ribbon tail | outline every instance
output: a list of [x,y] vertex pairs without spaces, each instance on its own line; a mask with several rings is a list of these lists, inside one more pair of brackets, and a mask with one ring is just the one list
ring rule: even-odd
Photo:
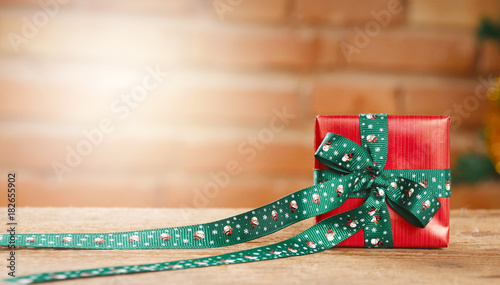
[[[4,236],[0,241],[0,246],[7,246],[11,245],[27,247],[62,248],[101,249],[144,249],[177,248],[181,249],[202,248],[213,248],[227,246],[241,243],[256,239],[273,233],[298,222],[330,211],[342,205],[351,191],[357,174],[349,174],[321,184],[309,187],[288,195],[271,203],[235,216],[208,223],[188,226],[121,232],[105,233],[90,233],[18,234],[14,236]],[[345,192],[339,196],[336,191],[338,185],[343,185]]]
[[[35,274],[6,279],[4,281],[21,284],[27,284],[72,279],[86,277],[95,277],[170,270],[174,270],[252,262],[299,256],[317,253],[330,249],[362,229],[365,221],[369,218],[368,209],[374,205],[373,199],[369,199],[363,205],[355,209],[328,218],[313,226],[296,236],[281,242],[256,248],[208,257],[148,264],[110,267],[71,271],[65,271]],[[354,220],[361,222],[353,226],[348,222]]]
[[364,231],[365,243],[365,248],[392,248],[393,246],[392,228],[391,221],[388,208],[387,203],[381,202],[369,210],[370,219],[365,223]]

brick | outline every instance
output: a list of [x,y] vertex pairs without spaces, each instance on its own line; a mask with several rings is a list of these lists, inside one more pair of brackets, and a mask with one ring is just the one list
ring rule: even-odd
[[110,113],[109,104],[102,96],[98,96],[93,92],[84,86],[77,86],[69,84],[52,84],[45,82],[42,83],[30,81],[2,78],[0,84],[2,91],[0,94],[0,117],[4,119],[17,120],[26,120],[52,122],[87,122],[96,121],[101,118]]
[[441,1],[424,0],[420,1],[409,1],[408,8],[408,20],[409,24],[417,26],[448,27],[475,29],[479,23],[480,19],[484,17],[488,17],[494,19],[498,16],[498,11],[500,11],[500,2],[496,0],[467,0],[455,1],[449,0]]
[[378,79],[361,76],[336,76],[336,77],[321,79],[314,83],[311,91],[312,113],[315,115],[332,115],[355,114],[364,112],[399,113],[398,108],[396,94],[396,84],[381,78]]
[[262,22],[284,22],[287,15],[287,0],[279,0],[271,1],[263,0],[241,1],[217,0],[212,1],[207,1],[208,7],[205,8],[207,12],[221,21],[228,20]]
[[148,137],[141,128],[124,129],[115,121],[115,129],[113,133],[104,135],[101,143],[94,143],[89,152],[81,146],[83,152],[78,152],[79,145],[88,144],[83,142],[88,140],[81,132],[85,130],[92,130],[99,124],[86,126],[70,127],[61,127],[46,125],[37,125],[25,126],[21,124],[3,124],[0,129],[4,135],[0,139],[0,168],[43,171],[50,174],[56,179],[56,173],[53,167],[54,161],[65,165],[69,165],[67,161],[68,153],[67,147],[81,154],[81,163],[74,167],[69,167],[72,171],[66,171],[61,175],[63,179],[76,173],[87,171],[105,173],[123,172],[128,173],[161,173],[175,166],[177,144],[167,137]]
[[91,11],[128,12],[136,14],[141,14],[145,13],[149,14],[170,15],[177,15],[175,14],[183,15],[196,9],[197,1],[195,0],[175,0],[171,1],[151,0],[139,1],[129,0],[121,1],[123,0],[101,1],[95,0],[87,1],[83,1],[71,1],[69,7],[69,8],[80,9],[87,9]]
[[500,42],[492,40],[486,40],[481,44],[480,49],[480,53],[478,61],[477,69],[479,73],[484,74],[490,74],[494,75],[496,74],[500,74]]
[[344,37],[344,33],[333,32],[321,32],[319,39],[319,48],[317,62],[317,66],[321,68],[329,68],[338,67],[345,62],[339,46]]
[[[113,109],[112,104],[123,96],[130,93],[138,86],[144,86],[144,78],[148,79],[149,84],[159,83],[158,86],[171,84],[174,80],[170,80],[171,68],[161,64],[138,65],[127,65],[103,63],[86,63],[75,61],[61,61],[39,60],[14,56],[0,57],[0,88],[5,91],[0,96],[5,104],[0,106],[0,116],[6,119],[34,119],[42,121],[62,121],[66,123],[93,123],[104,116],[113,116],[117,114]],[[150,80],[153,73],[166,73],[165,77],[161,76],[160,81]],[[152,87],[153,91],[158,87]],[[150,87],[148,94],[152,92]]]
[[[217,172],[226,169],[227,163],[234,160],[242,168],[242,172],[249,174],[272,175],[283,173],[297,175],[309,175],[313,164],[312,138],[308,140],[311,144],[298,143],[292,139],[284,140],[285,134],[276,133],[267,140],[268,127],[264,127],[239,140],[227,140],[205,142],[195,139],[184,144],[181,157],[182,157],[181,168],[187,172],[198,173]],[[255,138],[257,142],[255,143],[251,142],[250,137]],[[266,140],[259,139],[264,137]]]
[[[238,82],[238,77],[229,77],[222,83],[217,83],[215,79],[202,80],[198,81],[193,76],[193,81],[199,82],[195,85],[189,85],[177,82],[174,74],[171,82],[153,91],[137,110],[134,115],[139,120],[146,122],[170,122],[178,124],[196,124],[254,126],[260,126],[268,124],[270,119],[274,116],[274,110],[282,111],[284,107],[288,113],[300,116],[300,104],[295,84],[291,82],[285,82],[281,84],[275,84],[268,78],[256,78],[247,83]],[[291,124],[296,124],[298,120],[293,120]],[[171,88],[171,84],[178,85]]]
[[352,31],[343,44],[345,48],[343,53],[350,67],[368,69],[374,69],[383,71],[462,75],[471,74],[474,68],[476,48],[475,39],[471,33],[450,32],[444,33],[409,30],[401,30],[383,31],[367,38],[366,44],[355,39],[366,32],[360,32]]
[[[46,25],[39,27],[31,36],[23,33],[24,22],[22,18],[32,19],[36,12],[32,10],[6,10],[0,12],[0,23],[2,27],[0,42],[0,52],[13,55],[21,53],[25,56],[30,56],[40,59],[59,59],[75,61],[101,61],[122,63],[143,64],[147,62],[163,62],[174,63],[184,57],[182,36],[177,25],[171,26],[153,17],[120,17],[116,15],[102,14],[95,14],[91,15],[75,11],[62,11],[54,17],[49,19]],[[18,39],[25,38],[24,42]]]
[[[20,123],[3,124],[0,129],[4,135],[0,139],[0,168],[40,171],[51,174],[54,179],[58,176],[54,166],[56,162],[69,168],[58,170],[63,179],[74,174],[85,172],[106,174],[117,173],[152,174],[164,173],[175,169],[193,173],[206,173],[225,169],[227,162],[233,159],[240,163],[246,173],[257,173],[267,175],[282,173],[290,173],[300,175],[308,175],[313,161],[311,146],[307,142],[313,138],[305,140],[303,134],[287,134],[286,129],[271,131],[270,124],[258,129],[235,135],[231,129],[217,129],[199,126],[188,128],[184,126],[170,127],[149,127],[143,124],[113,122],[115,128],[112,133],[103,135],[101,140],[93,131],[96,142],[88,149],[90,139],[84,135],[83,131],[95,130],[98,125],[90,125],[75,127],[62,127],[39,124],[24,126]],[[73,151],[80,155],[81,162],[71,163],[77,160]],[[257,143],[251,142],[251,138],[255,138]]]
[[[149,14],[160,14],[164,15],[181,14],[191,11],[195,8],[196,2],[195,0],[173,0],[169,1],[153,0],[136,1],[132,0],[115,0],[105,1],[91,0],[83,1],[79,0],[63,1],[54,0],[47,3],[59,3],[58,8],[62,10],[83,10],[104,12],[103,11],[116,13],[119,12],[128,12],[138,14],[148,13]],[[5,7],[14,8],[39,9],[45,6],[37,0],[4,0],[1,4]]]
[[[90,156],[85,159],[81,166],[81,170],[94,171],[105,173],[121,172],[128,173],[162,173],[175,168],[177,163],[181,158],[178,156],[179,142],[170,136],[155,135],[155,131],[147,131],[141,134],[141,129],[146,128],[143,126],[137,126],[129,129],[117,129],[116,135],[112,134],[97,147]],[[119,127],[119,123],[117,123],[117,128]]]
[[219,29],[215,30],[201,29],[192,32],[190,44],[190,59],[196,64],[203,64],[211,66],[254,69],[258,68],[265,69],[306,69],[311,67],[315,60],[315,51],[317,47],[317,40],[314,32],[308,31],[293,31],[286,29],[264,28],[257,28],[253,29]]
[[[351,25],[364,24],[375,19],[372,13],[378,13],[383,10],[388,10],[389,3],[396,3],[394,5],[398,7],[403,7],[402,1],[396,0],[377,0],[373,1],[367,0],[358,1],[324,0],[296,0],[294,3],[294,7],[293,14],[296,19],[301,22],[313,23],[317,24],[326,23],[337,25]],[[391,13],[390,25],[396,25],[401,23],[404,19],[405,15],[402,11],[398,13]]]
[[192,207],[196,208],[213,207],[231,208],[234,207],[258,207],[301,189],[312,185],[310,177],[299,177],[285,176],[275,177],[253,176],[242,173],[241,176],[232,176],[228,184],[223,187],[219,184],[217,188],[212,187],[214,181],[208,176],[194,178],[190,177],[183,180],[169,180],[164,183],[161,189],[164,198],[159,200],[163,207],[179,207],[183,208]]
[[[63,139],[51,138],[46,135],[37,133],[32,127],[30,131],[25,131],[23,134],[19,132],[20,127],[15,125],[11,126],[2,126],[2,131],[5,135],[0,138],[0,152],[3,160],[0,163],[0,167],[11,169],[36,169],[50,171],[51,169],[51,163],[57,155],[63,156],[64,147],[72,141],[68,139]],[[36,143],[36,149],[34,146]]]
[[[147,92],[145,101],[137,102],[137,108],[130,108],[130,116],[134,121],[146,124],[156,123],[181,125],[186,123],[195,124],[233,125],[237,124],[258,126],[267,124],[270,118],[274,115],[273,110],[281,110],[286,107],[287,112],[299,116],[301,111],[295,82],[274,77],[257,76],[246,79],[242,76],[228,76],[223,81],[205,73],[197,75],[179,75],[174,72],[171,78],[167,78],[159,87]],[[129,94],[134,87],[135,80],[130,82],[128,87],[122,88],[112,84],[108,86],[87,84],[75,82],[52,82],[48,81],[39,82],[32,80],[5,77],[0,80],[0,86],[3,91],[0,95],[0,118],[12,120],[34,120],[42,122],[65,123],[94,123],[107,116],[116,117],[124,113],[115,108],[113,102],[119,100],[121,94]],[[194,86],[190,83],[195,81],[199,83]],[[295,125],[298,120],[292,120]]]
[[37,207],[86,207],[90,206],[101,207],[148,207],[161,206],[157,203],[159,195],[156,190],[156,179],[131,176],[122,176],[82,175],[78,174],[68,176],[61,182],[52,177],[37,173],[32,173],[24,171],[18,171],[18,187],[22,192],[18,200],[20,206]]
[[482,88],[481,81],[467,80],[455,80],[451,79],[431,80],[419,80],[403,84],[401,92],[405,102],[404,110],[408,114],[448,115],[450,115],[452,120],[451,129],[473,128],[477,128],[483,124],[483,118],[487,108],[487,103],[486,96],[480,92],[476,94],[476,90],[486,90],[486,88]]
[[82,62],[75,59],[71,61],[57,60],[52,60],[45,58],[34,58],[26,56],[14,56],[9,54],[0,56],[0,75],[6,87],[10,84],[14,84],[13,88],[20,88],[19,85],[28,85],[26,88],[34,88],[29,86],[34,84],[43,89],[48,88],[53,88],[59,92],[63,92],[63,90],[69,86],[77,90],[71,90],[78,94],[81,92],[90,92],[95,95],[107,97],[116,96],[142,82],[143,77],[148,74],[148,66],[153,69],[157,67],[163,72],[168,72],[169,70],[166,66],[161,64],[139,65],[122,64],[102,62],[94,62],[88,61]]
[[[69,176],[61,182],[47,174],[28,171],[18,171],[17,176],[17,189],[23,189],[18,201],[18,206],[25,207],[142,207],[146,208],[157,207],[191,208],[218,207],[229,208],[258,207],[306,187],[311,186],[311,180],[309,176],[303,177],[280,176],[276,177],[250,176],[243,173],[239,176],[231,176],[228,184],[223,186],[216,185],[215,191],[210,192],[208,185],[214,181],[207,175],[190,175],[189,173],[175,172],[159,175],[125,175],[118,173],[106,175],[83,172]],[[0,201],[0,206],[5,207],[7,201]]]

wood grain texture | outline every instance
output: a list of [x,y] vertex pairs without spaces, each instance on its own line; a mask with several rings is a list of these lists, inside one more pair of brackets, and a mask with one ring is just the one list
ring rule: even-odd
[[[246,264],[161,272],[65,281],[56,284],[155,284],[165,283],[174,284],[255,284],[263,282],[277,284],[357,284],[361,283],[386,284],[498,284],[500,280],[500,210],[454,210],[451,214],[451,239],[449,248],[437,249],[380,249],[346,248],[329,250],[325,252],[307,256]],[[240,213],[245,209],[141,209],[119,208],[19,208],[18,213],[18,233],[39,232],[104,232],[175,226],[206,222]],[[307,220],[272,235],[248,243],[217,249],[183,250],[87,250],[22,248],[16,250],[18,275],[59,270],[72,270],[105,266],[150,263],[200,257],[236,251],[268,244],[289,238],[312,225],[312,220]],[[10,253],[3,247],[0,251],[0,277],[6,277],[5,260]],[[0,219],[5,226],[6,214]],[[1,207],[0,212],[6,213],[6,209]]]

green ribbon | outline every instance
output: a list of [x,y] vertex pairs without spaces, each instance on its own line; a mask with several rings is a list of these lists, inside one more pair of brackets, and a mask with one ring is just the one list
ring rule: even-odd
[[330,211],[342,205],[348,198],[357,197],[366,199],[362,205],[352,210],[328,218],[290,239],[274,244],[257,248],[209,257],[160,263],[35,274],[4,280],[24,284],[78,278],[181,269],[258,261],[316,253],[333,247],[364,228],[365,247],[393,247],[392,228],[387,204],[412,224],[424,228],[441,207],[437,197],[449,197],[450,173],[449,169],[419,170],[384,170],[388,149],[388,126],[386,114],[360,114],[361,146],[346,138],[336,134],[328,133],[314,156],[330,170],[315,170],[316,185],[298,191],[259,208],[235,216],[209,223],[180,227],[109,233],[25,234],[0,238],[0,246],[6,246],[12,241],[18,246],[62,248],[109,249],[209,248],[233,245],[265,236],[298,222]]

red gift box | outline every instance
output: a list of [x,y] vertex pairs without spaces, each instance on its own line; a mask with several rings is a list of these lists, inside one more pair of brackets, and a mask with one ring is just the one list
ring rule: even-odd
[[[443,116],[388,116],[389,135],[387,163],[384,169],[450,169],[449,132],[450,118]],[[413,225],[399,215],[389,206],[393,235],[393,241],[394,247],[417,247],[421,248],[442,247],[447,247],[449,242],[449,223],[450,197],[440,197],[441,207],[434,217],[425,228],[419,228]],[[315,150],[320,146],[326,134],[330,132],[343,136],[361,145],[359,116],[317,116],[315,130]],[[357,207],[363,203],[364,198],[348,198],[344,204],[338,208],[322,215],[316,216],[316,222]],[[364,247],[364,234],[362,230],[338,245],[342,247]],[[315,159],[315,169],[327,169],[329,168]]]

